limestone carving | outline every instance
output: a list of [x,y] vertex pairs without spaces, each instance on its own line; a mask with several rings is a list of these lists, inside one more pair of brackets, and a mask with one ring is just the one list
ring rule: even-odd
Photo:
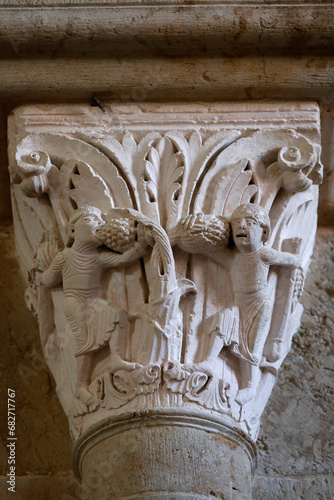
[[[240,359],[241,387],[236,394],[235,401],[242,406],[254,398],[259,376],[259,367],[264,345],[269,333],[270,323],[274,300],[268,289],[268,279],[270,266],[283,266],[301,270],[301,262],[296,255],[286,252],[280,252],[272,248],[264,247],[270,235],[270,221],[268,213],[259,205],[249,203],[237,207],[231,215],[230,221],[234,246],[233,250],[227,249],[226,240],[224,250],[216,251],[213,241],[211,248],[206,248],[207,256],[229,270],[231,278],[233,301],[235,305],[218,313],[215,318],[216,323],[211,342],[206,356],[196,367],[210,373],[220,352],[226,345]],[[206,221],[208,217],[200,213],[188,216],[180,222],[185,234],[179,234],[178,244],[183,246],[183,239],[188,242],[188,233],[200,232],[200,240],[210,226]],[[194,244],[193,249],[188,248],[188,252],[199,252],[200,245]]]
[[[116,250],[123,250],[128,246],[126,240],[130,237],[121,238],[122,234],[118,228],[117,238],[122,241],[109,242],[108,246],[113,252],[99,249],[104,242],[102,238],[103,234],[102,227],[106,225],[103,220],[100,210],[94,207],[87,207],[74,211],[69,221],[67,247],[54,257],[50,265],[39,277],[39,283],[47,287],[53,287],[62,283],[62,287],[64,295],[63,309],[74,339],[76,348],[75,353],[77,364],[75,395],[84,405],[96,408],[96,402],[89,390],[92,357],[93,353],[108,342],[112,343],[111,338],[112,333],[120,322],[120,311],[101,297],[102,291],[102,273],[105,269],[118,267],[136,260],[144,255],[146,246],[134,241],[133,246],[123,253],[116,253]],[[112,350],[111,367],[114,372],[120,369],[128,370],[137,368],[137,364],[124,361]],[[121,245],[125,240],[125,245]]]
[[[37,111],[27,107],[17,111],[10,121],[18,130],[9,151],[16,235],[23,268],[28,276],[27,304],[38,319],[44,354],[56,381],[58,394],[69,419],[73,435],[77,437],[92,424],[110,415],[129,410],[162,407],[201,407],[217,413],[230,425],[246,431],[255,440],[259,426],[259,420],[302,315],[301,297],[304,276],[311,257],[316,226],[317,186],[321,181],[321,171],[317,108],[312,104],[293,114],[288,104],[281,109],[268,105],[276,118],[258,108],[259,124],[254,123],[253,111],[243,116],[242,126],[235,120],[230,124],[230,111],[218,106],[215,111],[185,109],[180,118],[170,106],[162,111],[157,108],[111,107],[102,126],[93,111],[74,113],[74,108],[64,108],[64,119],[58,122],[50,109]],[[120,120],[114,125],[115,113]]]

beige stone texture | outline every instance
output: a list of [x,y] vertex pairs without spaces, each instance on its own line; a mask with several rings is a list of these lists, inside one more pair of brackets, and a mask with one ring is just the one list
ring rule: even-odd
[[[312,252],[317,224],[318,186],[321,182],[319,109],[316,103],[289,103],[141,104],[105,105],[105,112],[85,106],[69,105],[19,107],[9,119],[9,167],[13,183],[12,190],[14,224],[18,254],[30,279],[26,295],[30,310],[39,317],[41,342],[45,357],[57,384],[57,391],[75,439],[103,418],[130,410],[182,407],[206,408],[256,440],[260,418],[276,379],[275,375],[291,347],[291,338],[298,328],[302,311],[299,299],[303,281],[301,269],[306,272]],[[138,261],[143,256],[144,273]],[[234,245],[228,248],[230,234]]]
[[0,282],[1,292],[1,334],[3,347],[0,354],[1,392],[4,403],[0,407],[1,432],[2,440],[0,451],[1,476],[6,475],[8,471],[6,441],[8,435],[7,422],[7,388],[17,390],[16,412],[17,416],[17,476],[26,476],[56,474],[60,471],[69,470],[71,466],[72,445],[67,428],[67,420],[59,405],[53,381],[43,357],[40,346],[38,328],[33,318],[26,308],[23,291],[26,285],[23,277],[19,268],[14,244],[12,226],[1,228],[0,236],[2,261]]
[[[253,482],[253,499],[258,500],[306,499],[311,500],[330,499],[333,495],[333,441],[332,399],[333,389],[333,350],[330,339],[334,321],[332,304],[334,284],[334,231],[329,228],[319,228],[313,261],[307,278],[303,301],[305,308],[301,328],[294,338],[292,349],[281,370],[280,375],[262,420],[261,430],[258,442],[259,454],[258,463]],[[17,489],[20,500],[43,498],[50,500],[80,500],[80,490],[71,471],[72,445],[67,421],[54,390],[54,384],[41,354],[37,325],[27,310],[23,299],[24,279],[20,272],[14,246],[13,230],[11,226],[2,226],[0,235],[2,262],[0,274],[1,291],[0,317],[4,319],[1,330],[4,340],[1,354],[2,396],[5,401],[7,387],[16,388],[19,398],[18,402],[19,416],[17,424],[19,441],[18,454],[18,474]],[[6,490],[7,465],[4,438],[7,434],[6,419],[6,405],[1,405],[0,432],[2,436],[0,494],[1,498],[12,498]],[[16,367],[24,367],[22,376]]]
[[89,106],[93,97],[121,102],[158,101],[205,101],[283,99],[316,100],[322,110],[322,137],[325,180],[320,190],[319,219],[320,226],[313,262],[307,279],[304,299],[305,311],[301,328],[294,341],[292,350],[286,360],[262,421],[257,472],[254,479],[253,496],[255,500],[325,500],[334,498],[332,432],[333,357],[331,336],[333,331],[333,268],[334,224],[333,125],[333,3],[329,1],[241,1],[236,5],[229,1],[202,0],[200,4],[181,0],[157,2],[115,1],[47,0],[0,0],[0,216],[1,228],[0,311],[2,343],[1,355],[0,458],[1,469],[0,498],[13,498],[13,494],[6,492],[6,403],[7,387],[15,386],[18,395],[17,406],[20,415],[17,425],[20,442],[17,449],[18,473],[16,499],[79,500],[80,493],[71,470],[72,445],[67,422],[55,392],[55,385],[42,357],[37,325],[26,308],[23,297],[25,285],[19,269],[13,241],[7,161],[7,115],[18,105],[40,103],[80,103]]
[[270,490],[273,499],[289,498],[294,499],[332,498],[334,494],[333,483],[334,430],[332,413],[334,384],[333,379],[334,360],[332,340],[334,320],[333,300],[334,286],[334,232],[327,228],[319,228],[317,236],[317,241],[303,296],[304,312],[301,326],[293,341],[292,349],[283,366],[262,420],[262,427],[258,441],[259,455],[259,463],[254,484],[254,499],[268,499]]
[[0,477],[0,495],[2,499],[13,498],[14,495],[21,500],[81,500],[80,495],[80,488],[71,471],[66,472],[60,472],[56,474],[42,475],[35,474],[35,475],[19,477],[16,482],[17,488],[17,493],[12,493],[7,491],[8,484],[6,482],[6,478]]
[[132,412],[108,419],[99,429],[95,426],[93,438],[87,432],[87,439],[82,442],[77,454],[79,460],[78,471],[82,473],[82,497],[106,500],[151,498],[164,500],[209,500],[213,498],[249,500],[251,492],[251,474],[254,454],[252,446],[237,435],[231,436],[223,426],[208,412],[196,412],[148,410],[144,412]]
[[[333,116],[333,24],[327,21],[333,17],[333,3],[328,1],[298,2],[269,1],[265,2],[241,0],[237,7],[229,0],[222,2],[211,0],[190,3],[183,0],[149,1],[73,1],[1,0],[0,5],[0,107],[1,181],[0,218],[10,221],[9,198],[9,186],[5,153],[6,147],[6,117],[17,105],[44,102],[82,103],[90,106],[93,95],[100,99],[127,102],[154,101],[208,101],[282,99],[317,100],[321,106],[327,130],[323,154],[329,157]],[[332,224],[334,219],[331,197],[333,190],[332,162],[327,162],[325,171],[326,181],[321,191],[320,212],[322,224]]]

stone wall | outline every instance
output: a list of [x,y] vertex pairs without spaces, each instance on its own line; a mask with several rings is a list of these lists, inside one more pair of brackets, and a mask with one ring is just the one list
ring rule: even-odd
[[160,2],[100,2],[0,0],[0,220],[2,224],[0,232],[0,309],[2,344],[0,355],[1,392],[0,419],[0,497],[10,498],[6,485],[7,463],[7,388],[16,389],[17,433],[17,499],[79,499],[80,491],[71,471],[72,444],[67,421],[55,392],[55,385],[42,356],[37,325],[24,304],[25,279],[21,274],[14,246],[6,149],[7,137],[7,116],[16,106],[34,103],[81,103],[90,105],[93,97],[121,102],[156,101],[175,101],[276,100],[285,99],[316,100],[322,109],[322,133],[325,179],[320,191],[319,227],[314,257],[307,279],[303,300],[305,309],[301,328],[294,338],[292,350],[286,359],[263,418],[258,444],[259,456],[253,495],[255,500],[287,499],[292,500],[329,499],[334,497],[333,466],[333,426],[331,404],[333,385],[334,354],[330,338],[333,331],[334,260],[333,91],[333,49],[334,27],[329,21],[334,14],[331,2],[249,2],[242,0],[237,7],[231,2],[206,1],[190,5],[180,0]]
[[307,278],[303,299],[304,311],[301,327],[294,338],[292,349],[281,370],[278,381],[266,409],[258,442],[259,454],[259,461],[254,483],[254,499],[309,499],[332,498],[334,494],[333,471],[333,420],[331,411],[333,394],[333,372],[334,364],[332,338],[334,316],[333,305],[334,281],[334,231],[328,228],[319,228],[313,260]]

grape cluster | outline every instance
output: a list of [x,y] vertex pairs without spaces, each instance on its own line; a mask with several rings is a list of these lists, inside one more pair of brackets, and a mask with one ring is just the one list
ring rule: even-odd
[[212,215],[208,216],[204,216],[204,222],[205,224],[202,231],[202,236],[205,241],[215,246],[225,247],[228,245],[229,235],[229,226],[228,222],[225,218]]
[[295,281],[294,285],[293,298],[298,301],[299,301],[300,298],[302,294],[303,290],[304,283],[304,279],[303,272],[301,268],[298,268],[296,272]]
[[183,250],[193,252],[194,250],[198,252],[209,252],[219,248],[226,248],[228,244],[230,231],[228,221],[223,217],[212,215],[198,214],[195,222],[191,228],[185,230],[179,237],[179,245]]
[[111,219],[103,226],[97,230],[97,235],[103,242],[107,247],[116,252],[120,253],[124,253],[132,247],[136,240],[136,229],[134,221],[127,218],[118,218],[116,219]]

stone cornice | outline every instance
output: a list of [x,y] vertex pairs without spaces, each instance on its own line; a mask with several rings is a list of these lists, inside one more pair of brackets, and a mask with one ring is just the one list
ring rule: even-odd
[[[190,2],[186,0],[113,0],[106,1],[104,0],[93,0],[89,1],[73,0],[0,0],[0,7],[76,7],[94,7],[98,6],[109,7],[128,7],[132,6],[141,7],[181,6],[192,7],[196,7],[206,5],[226,5],[230,4],[237,5],[260,5],[264,6],[273,5],[273,6],[282,5],[287,6],[287,0],[240,0],[236,2],[232,0],[193,0]],[[330,0],[290,0],[288,6],[295,5],[329,5],[334,3]]]
[[51,1],[42,2],[30,1],[0,2],[0,58],[43,57],[116,57],[129,55],[162,57],[203,56],[211,54],[223,57],[232,57],[248,55],[331,55],[333,51],[334,27],[328,20],[332,17],[334,6],[332,2],[281,2],[240,1],[237,5],[229,1],[221,2],[212,0],[189,4],[175,1],[151,2],[105,2]]
[[245,100],[258,99],[331,100],[333,93],[333,57],[303,58],[276,57],[266,58],[259,57],[245,58],[182,58],[178,59],[148,58],[141,59],[133,57],[122,61],[115,59],[82,58],[75,60],[62,59],[4,60],[0,61],[1,80],[0,96],[7,98],[20,98],[19,103],[34,102],[52,102],[70,99],[69,103],[80,100],[90,104],[91,98],[96,96],[103,101],[112,99],[119,102],[166,101],[194,101]]

